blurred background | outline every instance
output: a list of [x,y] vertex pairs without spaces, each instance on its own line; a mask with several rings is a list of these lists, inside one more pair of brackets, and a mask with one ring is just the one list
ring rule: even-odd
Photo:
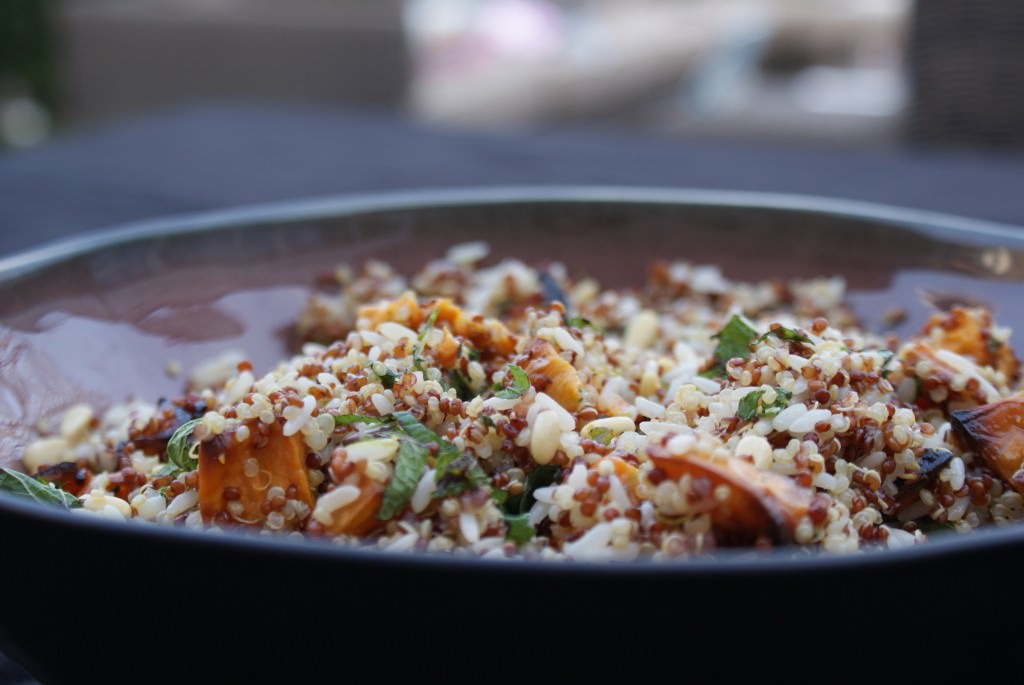
[[1024,109],[1019,93],[1024,59],[1024,3],[1001,0],[636,0],[0,0],[0,146],[31,147],[63,132],[109,124],[166,109],[213,102],[296,103],[391,111],[437,125],[490,129],[523,129],[581,123],[664,134],[797,142],[839,146],[889,146],[906,142],[1022,149]]

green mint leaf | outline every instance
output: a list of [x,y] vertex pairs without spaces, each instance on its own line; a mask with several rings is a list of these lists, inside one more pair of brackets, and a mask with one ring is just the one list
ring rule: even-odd
[[193,453],[197,447],[191,437],[194,429],[201,419],[193,419],[182,424],[172,435],[168,441],[166,451],[167,462],[175,467],[179,471],[191,471],[197,469],[198,461]]
[[811,339],[795,330],[784,326],[778,326],[757,338],[758,342],[765,340],[769,336],[774,336],[784,341],[790,342],[811,343]]
[[894,352],[887,349],[881,349],[876,351],[884,358],[879,368],[882,378],[887,378],[891,372],[887,367],[894,357]]
[[698,374],[699,377],[707,379],[714,379],[723,377],[727,375],[727,372],[723,364],[716,363]]
[[468,454],[461,454],[456,458],[436,467],[436,473],[437,489],[434,494],[434,498],[456,496],[466,492],[489,486],[490,479],[476,460]]
[[421,327],[413,348],[413,364],[415,369],[419,371],[424,372],[422,352],[428,335],[433,328],[439,313],[439,308],[434,308],[429,315],[427,319]]
[[412,440],[401,438],[395,464],[394,473],[387,486],[384,493],[381,506],[377,516],[379,520],[389,520],[401,511],[410,500],[428,463],[429,451],[423,446]]
[[588,319],[581,316],[574,316],[572,317],[565,318],[564,322],[566,327],[576,328],[581,329],[587,327],[594,329],[596,332],[601,333],[602,329]]
[[603,445],[609,445],[611,441],[615,436],[614,432],[609,429],[600,427],[592,430],[590,434],[590,439]]
[[530,384],[528,376],[524,370],[516,365],[507,365],[506,370],[512,381],[509,386],[495,393],[495,396],[504,399],[515,399],[523,396],[530,389]]
[[438,486],[434,494],[435,498],[456,495],[482,487],[489,486],[490,480],[475,458],[463,453],[452,443],[441,438],[422,424],[408,411],[398,411],[393,415],[401,428],[408,436],[425,448],[431,443],[438,446],[435,463],[435,478]]
[[752,328],[738,315],[733,315],[727,323],[715,336],[718,340],[714,353],[715,359],[723,365],[731,359],[736,358],[748,359],[750,355],[749,345],[757,338],[757,331]]
[[348,425],[356,423],[361,423],[373,425],[376,424],[384,424],[389,423],[393,420],[391,416],[378,417],[355,414],[344,414],[334,416],[335,425]]
[[509,493],[505,490],[499,489],[493,489],[491,493],[491,498],[499,508],[504,508],[509,497]]
[[471,386],[468,378],[457,369],[453,369],[447,372],[450,387],[454,388],[459,399],[463,401],[468,401],[473,399],[476,395]]
[[772,402],[767,404],[763,401],[766,390],[762,389],[750,392],[741,399],[738,406],[736,416],[742,420],[750,420],[756,417],[770,417],[777,414],[788,406],[793,393],[775,387],[776,399]]
[[533,505],[535,501],[533,494],[536,489],[549,486],[557,480],[561,472],[561,468],[552,464],[538,466],[527,476],[520,502],[519,513],[527,513]]
[[505,514],[504,519],[506,526],[506,539],[510,540],[519,545],[529,542],[535,535],[535,530],[528,524],[529,514],[521,514],[515,515]]
[[533,494],[536,489],[551,485],[559,478],[561,471],[560,467],[550,464],[538,466],[527,475],[522,492],[518,495],[510,495],[501,502],[505,514],[527,514],[535,501]]
[[79,498],[64,490],[49,483],[33,478],[26,474],[6,468],[0,468],[0,491],[7,492],[14,495],[30,499],[42,504],[50,506],[59,506],[65,509],[77,508],[82,506]]
[[382,362],[370,362],[368,366],[373,373],[378,376],[383,387],[387,389],[391,389],[401,376],[393,371]]

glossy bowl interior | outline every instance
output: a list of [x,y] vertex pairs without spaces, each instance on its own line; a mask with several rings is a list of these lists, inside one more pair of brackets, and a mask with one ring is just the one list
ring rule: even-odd
[[[847,280],[851,305],[870,329],[887,331],[886,312],[902,306],[909,316],[894,332],[903,334],[919,327],[934,299],[987,303],[1002,323],[1024,331],[1024,230],[926,213],[820,199],[697,191],[592,188],[526,189],[410,193],[317,200],[140,224],[0,260],[0,465],[15,464],[39,422],[82,400],[101,407],[133,396],[151,400],[180,392],[182,380],[164,373],[170,361],[186,368],[227,348],[244,350],[260,372],[290,350],[289,326],[319,277],[340,263],[382,258],[408,273],[459,241],[484,239],[495,257],[514,256],[535,264],[557,260],[610,286],[640,285],[653,258],[718,264],[734,280],[839,274]],[[951,584],[988,588],[1015,581],[1024,558],[1024,527],[942,539],[912,550],[835,557],[753,552],[661,565],[544,564],[396,554],[233,534],[217,536],[146,525],[118,525],[40,508],[0,494],[0,526],[7,561],[0,565],[0,587],[13,589],[0,614],[0,647],[45,682],[86,682],[110,672],[100,655],[116,649],[120,673],[146,672],[151,680],[175,679],[154,655],[169,643],[204,663],[204,676],[230,679],[343,673],[345,668],[378,664],[391,676],[448,668],[493,670],[499,656],[538,671],[572,667],[574,673],[655,672],[655,662],[592,650],[607,635],[658,634],[654,626],[669,620],[673,639],[703,646],[685,652],[690,667],[727,658],[732,647],[719,641],[742,611],[744,629],[762,636],[748,647],[757,664],[814,664],[816,656],[796,650],[796,635],[813,635],[816,610],[847,588],[897,587],[901,611],[926,613]],[[844,630],[877,630],[877,618],[854,601],[846,610]],[[72,615],[79,629],[55,642],[55,629]],[[961,605],[946,617],[967,622],[979,617]],[[1024,604],[1019,594],[998,600],[1019,614]]]

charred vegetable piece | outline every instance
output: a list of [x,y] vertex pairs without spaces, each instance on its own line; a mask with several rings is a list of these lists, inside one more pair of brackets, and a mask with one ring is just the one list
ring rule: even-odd
[[558,354],[552,345],[545,340],[535,339],[529,342],[525,351],[526,360],[518,360],[518,365],[525,371],[532,385],[537,391],[546,393],[568,411],[573,411],[578,407],[581,400],[581,384],[579,376],[575,368]]
[[1019,492],[1024,494],[1024,396],[1018,395],[969,410],[953,412],[951,416],[954,427],[969,447],[982,457],[985,463]]
[[896,501],[894,511],[899,511],[909,506],[918,500],[921,488],[945,466],[952,459],[953,455],[949,450],[941,449],[928,449],[917,458],[918,470],[916,478],[902,481]]
[[[204,520],[211,521],[223,512],[233,520],[243,524],[262,525],[267,516],[264,505],[270,488],[277,486],[287,491],[294,485],[294,498],[312,507],[312,496],[305,464],[306,449],[301,434],[285,437],[279,425],[273,424],[268,436],[253,437],[242,443],[235,441],[233,433],[225,433],[200,445],[198,461],[200,508]],[[233,501],[241,502],[241,509],[235,506],[229,507]]]
[[355,472],[359,478],[356,486],[359,490],[359,495],[354,501],[332,512],[330,523],[324,525],[325,532],[334,535],[343,534],[355,536],[366,536],[385,524],[377,515],[381,507],[385,490],[385,485],[365,475],[367,461],[355,462]]
[[991,312],[982,308],[972,308],[954,307],[949,311],[932,314],[923,327],[921,335],[927,337],[933,345],[971,358],[978,364],[991,367],[1004,373],[1009,381],[1013,382],[1019,378],[1020,364],[1010,345],[993,337]]
[[206,404],[193,395],[172,402],[162,398],[158,403],[157,410],[147,424],[139,428],[134,428],[129,431],[129,439],[136,448],[148,454],[163,454],[167,447],[168,441],[181,426],[191,420],[201,417],[206,412]]
[[[740,459],[717,460],[693,455],[667,457],[651,457],[652,461],[672,480],[679,480],[688,474],[695,482],[701,479],[708,481],[716,503],[710,513],[716,537],[730,544],[750,544],[760,539],[767,539],[777,543],[791,542],[796,525],[809,511],[813,494],[811,490],[799,487],[787,478],[762,470]],[[728,490],[719,491],[722,485]]]
[[92,477],[88,468],[78,463],[66,462],[45,468],[38,472],[35,477],[39,480],[47,481],[77,497],[81,496],[91,481]]

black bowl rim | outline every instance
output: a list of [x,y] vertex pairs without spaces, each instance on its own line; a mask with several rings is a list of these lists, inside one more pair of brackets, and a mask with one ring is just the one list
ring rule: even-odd
[[[125,244],[137,243],[171,235],[196,234],[270,223],[303,221],[395,211],[481,205],[594,203],[717,207],[755,211],[779,210],[907,226],[928,234],[942,232],[992,238],[1024,247],[1024,229],[1010,225],[935,212],[858,201],[802,195],[718,190],[600,186],[503,186],[488,188],[423,190],[330,196],[218,210],[129,223],[60,240],[0,258],[0,284],[61,261]],[[442,569],[446,572],[613,575],[682,575],[771,573],[798,574],[937,561],[947,556],[983,552],[1024,544],[1024,526],[991,527],[962,536],[950,533],[914,547],[839,555],[779,549],[768,552],[726,552],[718,555],[650,563],[609,563],[520,560],[493,560],[438,554],[385,551],[373,548],[308,541],[301,543],[228,531],[217,535],[170,526],[136,523],[119,523],[40,506],[22,498],[0,493],[0,511],[16,516],[26,524],[59,525],[80,532],[121,538],[126,544],[138,539],[264,554],[314,556],[328,563],[390,566],[398,563],[411,569]]]

